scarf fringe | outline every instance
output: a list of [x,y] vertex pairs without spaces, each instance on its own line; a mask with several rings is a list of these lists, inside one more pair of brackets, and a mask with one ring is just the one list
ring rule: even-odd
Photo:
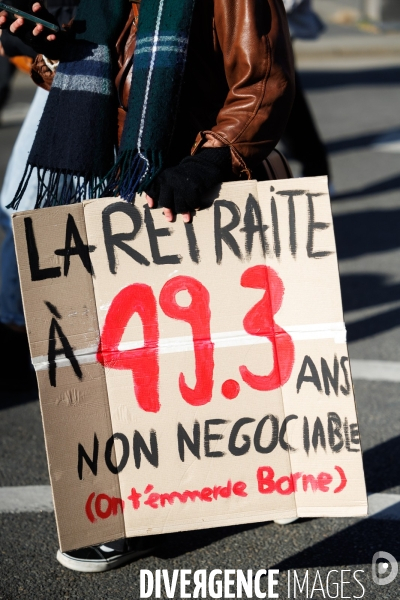
[[101,178],[64,169],[58,169],[40,168],[28,163],[14,198],[7,207],[17,211],[22,200],[32,176],[34,170],[36,169],[37,173],[37,194],[34,209],[66,205],[82,202],[84,200],[100,197],[103,193],[105,187],[105,183]]
[[105,190],[100,194],[104,197],[111,196],[120,196],[125,200],[133,203],[135,199],[136,194],[144,191],[163,168],[163,164],[161,152],[154,152],[150,151],[143,153],[136,150],[128,150],[121,153],[117,159],[113,167],[101,183]]
[[163,163],[160,152],[148,152],[144,155],[136,150],[122,152],[111,170],[103,179],[93,176],[62,169],[40,168],[28,163],[14,198],[7,207],[17,211],[35,171],[37,171],[37,194],[34,209],[45,208],[79,203],[85,200],[101,197],[118,196],[129,202],[134,202],[136,194],[143,192],[162,169]]

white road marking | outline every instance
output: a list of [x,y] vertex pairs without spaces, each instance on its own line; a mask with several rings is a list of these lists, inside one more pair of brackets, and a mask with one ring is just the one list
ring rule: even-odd
[[17,125],[21,124],[24,120],[27,114],[30,107],[30,103],[21,102],[17,102],[10,105],[8,105],[4,108],[0,117],[0,120],[3,125]]
[[0,513],[15,513],[38,512],[54,512],[51,490],[51,486],[46,485],[40,486],[27,486],[5,487],[0,487]]
[[[0,513],[16,514],[17,513],[30,513],[53,512],[54,508],[50,486],[43,485],[41,486],[30,486],[0,487]],[[368,514],[369,518],[385,520],[400,520],[400,494],[377,493],[368,496],[368,501],[369,509]]]
[[398,494],[377,493],[369,495],[368,499],[369,511],[369,517],[371,518],[385,520],[400,520],[400,495]]
[[391,131],[377,137],[371,147],[374,151],[375,150],[383,152],[396,153],[400,153],[400,132],[397,128]]
[[383,361],[373,360],[361,360],[353,359],[350,361],[352,374],[354,380],[382,381],[395,382],[400,382],[400,362]]
[[400,153],[400,141],[392,141],[394,142],[390,142],[375,144],[371,147],[374,149],[381,152],[394,153]]
[[370,317],[380,316],[389,311],[394,310],[400,308],[400,300],[389,302],[374,306],[350,311],[346,311],[345,316],[345,321],[347,326],[348,326]]

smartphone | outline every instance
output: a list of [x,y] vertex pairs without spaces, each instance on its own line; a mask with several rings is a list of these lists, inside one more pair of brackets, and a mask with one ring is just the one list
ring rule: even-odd
[[0,2],[0,11],[5,11],[12,16],[21,17],[34,23],[43,25],[45,28],[49,29],[54,32],[58,32],[60,27],[37,17],[32,14],[23,11],[6,4]]

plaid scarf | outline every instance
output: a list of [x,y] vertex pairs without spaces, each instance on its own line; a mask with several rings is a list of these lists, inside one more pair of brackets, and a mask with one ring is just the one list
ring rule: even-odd
[[17,209],[34,170],[37,172],[38,188],[35,208],[68,204],[99,196],[118,195],[132,202],[136,193],[145,189],[162,168],[165,163],[175,123],[187,52],[188,40],[195,0],[142,0],[127,115],[119,151],[116,157],[117,127],[117,107],[114,81],[115,73],[113,56],[116,41],[129,15],[130,3],[126,0],[81,0],[74,24],[75,40],[69,43],[59,64],[22,180],[10,208]]

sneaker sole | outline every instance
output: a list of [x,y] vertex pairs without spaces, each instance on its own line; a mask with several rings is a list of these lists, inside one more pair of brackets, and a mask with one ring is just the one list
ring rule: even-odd
[[142,557],[151,553],[154,548],[150,548],[142,551],[134,551],[121,555],[109,560],[92,560],[88,561],[83,559],[77,559],[71,558],[65,555],[58,549],[56,557],[60,564],[69,569],[75,571],[88,573],[99,572],[104,572],[116,568],[134,560]]

